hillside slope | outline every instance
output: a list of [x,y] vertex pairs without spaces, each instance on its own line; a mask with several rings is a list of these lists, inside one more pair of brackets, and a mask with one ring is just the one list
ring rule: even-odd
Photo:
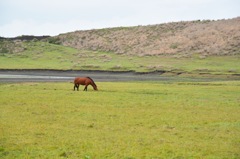
[[50,38],[50,42],[79,49],[92,50],[97,50],[117,53],[118,54],[133,54],[141,56],[150,55],[174,55],[180,57],[188,57],[194,54],[199,54],[204,57],[211,55],[235,55],[240,53],[240,17],[232,19],[213,21],[206,20],[202,21],[176,22],[156,25],[129,27],[123,27],[102,29],[83,31],[77,31],[60,35],[55,37]]
[[13,38],[0,38],[0,69],[44,69],[67,70],[87,70],[118,71],[151,72],[163,73],[167,76],[172,75],[200,77],[206,76],[211,77],[219,77],[221,76],[233,79],[239,79],[240,75],[240,17],[228,20],[210,21],[202,21],[180,22],[146,26],[124,27],[72,32],[53,37],[42,36],[44,37],[24,36]]

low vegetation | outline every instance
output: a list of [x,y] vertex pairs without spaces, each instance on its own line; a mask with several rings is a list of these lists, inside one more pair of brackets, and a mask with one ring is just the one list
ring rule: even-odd
[[210,82],[206,83],[190,82],[157,83],[149,82],[145,83],[139,82],[124,83],[96,82],[100,91],[94,91],[90,86],[88,92],[78,91],[72,91],[73,86],[72,83],[44,83],[0,84],[0,158],[10,159],[15,158],[83,158],[87,159],[96,158],[182,158],[222,158],[235,159],[240,158],[240,124],[239,93],[240,83],[237,81],[233,82]]
[[110,52],[79,50],[72,48],[40,41],[28,41],[8,42],[4,41],[4,46],[8,46],[8,48],[16,48],[14,49],[10,49],[4,53],[0,53],[0,69],[46,69],[69,70],[94,70],[117,71],[153,72],[156,71],[165,72],[165,75],[197,76],[201,75],[202,76],[206,75],[213,76],[222,75],[226,77],[239,77],[240,71],[239,56],[211,56],[202,58],[200,54],[195,54],[190,57],[178,57],[177,55],[173,56],[155,55],[150,56],[128,55],[121,55]]

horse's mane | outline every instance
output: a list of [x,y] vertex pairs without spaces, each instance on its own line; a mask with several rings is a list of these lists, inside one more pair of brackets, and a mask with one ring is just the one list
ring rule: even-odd
[[89,77],[85,77],[89,79],[90,79],[95,87],[97,87],[94,81],[92,81],[94,80]]

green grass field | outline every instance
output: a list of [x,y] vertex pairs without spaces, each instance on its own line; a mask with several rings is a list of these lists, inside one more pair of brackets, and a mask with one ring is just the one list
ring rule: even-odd
[[146,72],[157,71],[161,70],[167,71],[175,75],[179,73],[188,74],[193,74],[196,76],[200,74],[204,74],[217,75],[223,75],[227,76],[229,75],[240,74],[240,70],[239,55],[233,56],[214,56],[202,58],[200,55],[196,54],[189,57],[159,56],[144,56],[116,54],[111,52],[107,52],[83,50],[79,50],[59,45],[50,44],[45,42],[39,42],[25,42],[23,43],[25,50],[21,52],[15,53],[0,53],[0,69],[38,69],[77,70],[94,70],[117,71],[127,71]]
[[144,158],[148,159],[167,158],[190,158],[219,159],[223,158],[232,159],[240,158],[240,81],[230,81],[228,82],[145,82],[96,82],[100,91],[94,91],[90,87],[88,92],[78,91],[73,92],[73,83],[12,83],[0,84],[0,158],[8,159],[17,158],[52,158],[81,158],[85,159],[112,158],[134,159]]

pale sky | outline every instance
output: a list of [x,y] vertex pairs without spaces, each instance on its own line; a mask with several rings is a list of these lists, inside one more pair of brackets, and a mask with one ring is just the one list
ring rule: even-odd
[[0,0],[0,36],[8,37],[12,37],[24,35],[34,35],[38,36],[43,35],[49,35],[53,36],[58,34],[80,30],[84,30],[104,28],[124,26],[131,26],[155,24],[159,24],[169,22],[196,20],[204,20],[208,19],[213,20],[234,18],[240,16],[240,0],[84,0],[86,1],[80,0]]

